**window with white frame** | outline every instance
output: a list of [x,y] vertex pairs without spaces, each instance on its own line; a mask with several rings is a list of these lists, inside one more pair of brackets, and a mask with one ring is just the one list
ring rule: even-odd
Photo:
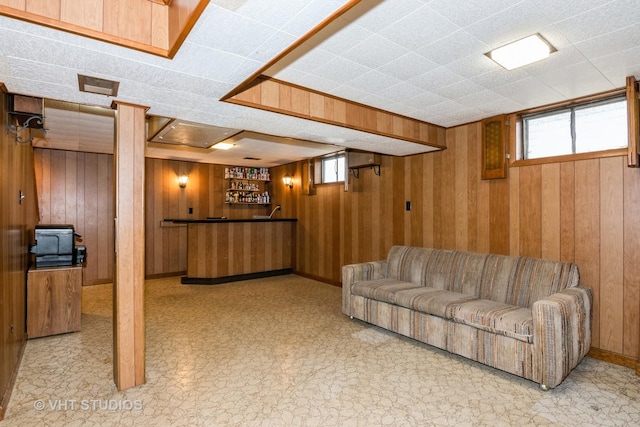
[[344,152],[339,154],[323,158],[322,157],[321,164],[321,183],[328,183],[345,182],[345,156]]
[[626,100],[624,96],[581,104],[555,110],[522,116],[523,146],[522,159],[531,159],[601,151],[627,147],[627,109]]

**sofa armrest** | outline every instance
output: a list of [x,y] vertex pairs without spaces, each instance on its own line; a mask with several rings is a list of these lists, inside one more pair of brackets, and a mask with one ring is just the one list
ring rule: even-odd
[[351,288],[354,283],[362,281],[380,279],[387,277],[387,263],[386,259],[381,261],[377,261],[364,263],[346,265],[342,267],[342,310],[344,314],[351,315]]
[[534,360],[540,384],[552,388],[558,385],[579,363],[590,349],[591,339],[591,326],[592,292],[590,288],[579,286],[565,289],[533,303],[532,310],[534,327],[533,331],[534,339]]

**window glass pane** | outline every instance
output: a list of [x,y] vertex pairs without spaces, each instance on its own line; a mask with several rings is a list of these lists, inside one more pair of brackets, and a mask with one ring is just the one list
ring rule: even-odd
[[323,159],[322,164],[322,183],[331,183],[337,181],[337,176],[336,172],[337,160],[336,158],[331,158],[327,159]]
[[338,167],[337,176],[337,180],[342,182],[345,181],[345,159],[344,154],[343,156],[339,156],[337,159],[337,169]]
[[527,146],[524,155],[524,159],[529,159],[562,155],[572,154],[571,121],[571,115],[570,111],[562,111],[558,113],[534,117],[525,118],[527,135],[526,134]]
[[627,113],[626,100],[623,99],[618,101],[581,108],[577,108],[575,112],[576,142],[576,152],[590,152],[610,149],[627,147],[628,143],[627,128]]

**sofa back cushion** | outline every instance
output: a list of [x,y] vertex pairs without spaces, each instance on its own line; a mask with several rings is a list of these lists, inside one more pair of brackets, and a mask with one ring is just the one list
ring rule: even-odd
[[579,282],[578,268],[575,264],[533,258],[468,252],[403,246],[393,246],[388,254],[388,278],[409,282],[424,286],[472,295],[479,298],[524,307],[531,307],[534,302],[562,289],[577,286]]

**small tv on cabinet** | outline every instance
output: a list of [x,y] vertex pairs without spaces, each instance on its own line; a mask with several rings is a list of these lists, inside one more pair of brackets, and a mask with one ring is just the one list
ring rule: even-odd
[[75,245],[74,241],[75,235],[73,225],[63,224],[50,224],[46,225],[37,225],[35,228],[35,244],[31,246],[30,252],[35,255],[35,267],[70,266],[74,264],[74,253]]

